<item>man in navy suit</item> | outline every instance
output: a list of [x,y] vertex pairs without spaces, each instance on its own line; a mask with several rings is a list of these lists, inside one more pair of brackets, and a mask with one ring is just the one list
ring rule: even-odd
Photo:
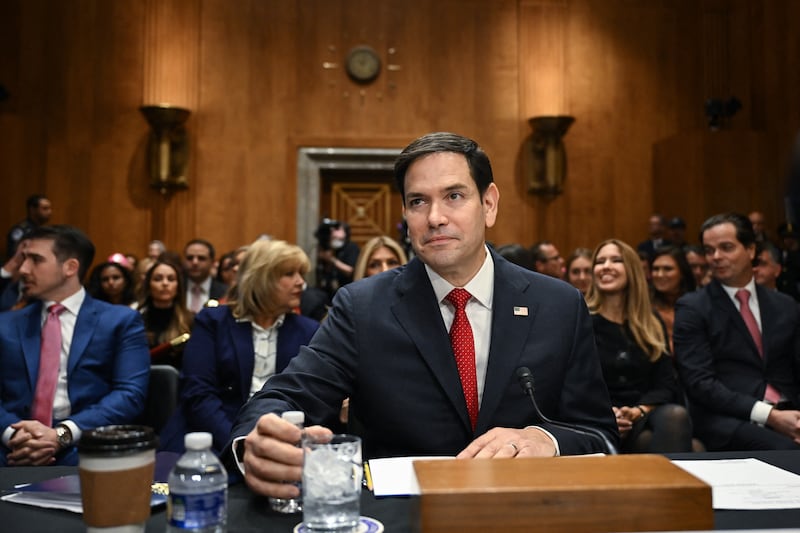
[[[30,232],[20,268],[28,297],[39,300],[22,310],[0,314],[0,430],[2,434],[0,465],[28,465],[77,464],[76,444],[84,431],[103,425],[132,423],[142,410],[149,378],[149,355],[142,322],[139,314],[125,306],[117,306],[94,300],[84,290],[81,281],[94,257],[94,245],[80,230],[69,226],[42,226]],[[48,414],[48,424],[36,417],[35,400],[40,401],[38,395],[42,331],[50,308],[56,304],[64,309],[60,315],[60,343],[55,343],[54,354],[61,349],[54,366],[55,390]]]
[[[404,201],[403,209],[416,258],[407,265],[345,286],[338,291],[329,315],[311,341],[280,375],[274,376],[242,409],[233,430],[232,450],[249,486],[258,493],[284,498],[298,496],[297,487],[280,481],[301,479],[302,451],[294,446],[300,438],[300,430],[277,416],[285,410],[304,410],[307,424],[334,425],[343,399],[350,396],[350,414],[363,440],[365,458],[407,455],[454,455],[460,458],[546,456],[601,451],[601,441],[540,421],[516,377],[517,368],[528,367],[536,380],[536,399],[542,411],[552,419],[592,426],[616,442],[616,426],[596,353],[590,319],[581,294],[563,282],[517,267],[487,249],[484,231],[495,224],[499,198],[488,157],[474,141],[450,133],[435,133],[417,139],[402,152],[395,165],[395,177]],[[469,291],[465,310],[474,340],[472,380],[461,375],[447,331],[464,315],[448,302],[448,296],[455,287]],[[306,427],[309,433],[329,433],[325,427]]]
[[739,214],[720,214],[707,219],[701,229],[701,239],[714,279],[703,289],[686,295],[677,302],[673,335],[676,359],[687,393],[696,434],[711,450],[798,449],[800,445],[800,381],[798,374],[800,359],[800,316],[796,302],[784,294],[758,286],[754,281],[753,266],[756,250],[756,238],[749,218]]

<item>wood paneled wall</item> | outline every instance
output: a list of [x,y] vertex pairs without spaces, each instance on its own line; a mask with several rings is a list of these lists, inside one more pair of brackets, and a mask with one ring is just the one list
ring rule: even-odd
[[[477,139],[489,153],[501,193],[500,216],[489,237],[498,244],[552,239],[564,253],[614,235],[635,244],[645,236],[647,216],[654,210],[682,216],[681,195],[696,195],[692,176],[669,180],[669,169],[654,169],[654,147],[682,146],[682,142],[661,142],[705,132],[704,100],[737,96],[745,106],[731,121],[731,129],[759,137],[760,149],[747,151],[747,164],[763,171],[745,187],[729,187],[725,168],[736,168],[737,146],[714,143],[715,151],[734,162],[701,173],[703,198],[724,187],[732,210],[763,209],[772,227],[782,221],[782,183],[791,142],[800,127],[799,34],[792,28],[800,16],[800,2],[783,0],[235,0],[0,0],[0,82],[11,94],[0,106],[0,230],[23,218],[25,197],[42,191],[54,201],[54,222],[77,224],[89,231],[101,257],[119,249],[143,254],[148,240],[159,237],[175,250],[195,235],[210,239],[222,252],[254,239],[260,232],[295,240],[296,154],[297,146],[402,146],[424,132],[449,129]],[[148,188],[145,161],[146,124],[137,107],[166,100],[193,109],[187,126],[191,139],[190,189],[165,198]],[[578,119],[566,136],[568,180],[563,194],[555,198],[532,196],[525,191],[521,149],[531,132],[527,119],[538,114],[572,114]],[[385,66],[376,82],[362,87],[349,80],[341,67],[348,49],[365,43],[377,49]],[[719,204],[700,201],[691,214],[689,233],[693,235],[706,210]],[[679,150],[666,159],[685,157]]]

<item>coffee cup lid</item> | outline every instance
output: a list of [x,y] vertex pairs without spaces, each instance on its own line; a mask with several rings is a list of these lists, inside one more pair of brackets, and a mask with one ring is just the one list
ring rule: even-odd
[[111,425],[100,427],[84,432],[78,445],[78,453],[109,455],[123,455],[153,449],[157,446],[157,438],[153,429],[147,426],[135,425]]

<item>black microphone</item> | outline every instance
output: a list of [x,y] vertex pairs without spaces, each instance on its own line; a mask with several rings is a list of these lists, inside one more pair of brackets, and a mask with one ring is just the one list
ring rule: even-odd
[[613,455],[619,454],[617,449],[604,433],[594,428],[576,424],[568,424],[551,420],[543,414],[539,408],[535,398],[532,372],[526,367],[519,367],[516,372],[517,378],[523,391],[531,400],[535,412],[537,416],[542,422],[586,436],[598,439],[606,450],[608,454]]

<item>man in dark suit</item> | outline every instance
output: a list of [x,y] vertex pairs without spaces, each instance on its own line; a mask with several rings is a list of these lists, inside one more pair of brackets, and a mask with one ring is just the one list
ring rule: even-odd
[[67,226],[44,226],[33,229],[28,236],[20,271],[25,283],[27,296],[39,300],[25,309],[0,315],[0,426],[3,445],[0,449],[0,465],[77,464],[76,444],[84,431],[101,425],[131,423],[141,412],[147,388],[149,372],[149,356],[141,317],[127,306],[116,306],[95,300],[87,294],[80,282],[94,257],[94,246],[80,230]]
[[664,238],[666,227],[666,220],[661,214],[653,213],[648,220],[648,227],[649,239],[641,242],[637,246],[637,251],[644,253],[652,261],[655,255],[656,250],[660,247],[672,243]]
[[755,285],[752,266],[756,250],[755,235],[748,217],[738,214],[720,214],[707,219],[701,228],[701,238],[714,280],[703,289],[686,295],[677,302],[673,337],[678,368],[685,384],[696,434],[711,450],[800,449],[800,381],[797,374],[800,355],[800,315],[796,304],[789,296]]
[[211,274],[215,258],[215,249],[211,243],[203,239],[193,239],[187,243],[184,249],[184,268],[187,280],[186,295],[186,307],[194,313],[198,313],[209,300],[218,300],[225,296],[228,287],[215,279]]
[[[581,295],[562,281],[525,270],[487,250],[484,231],[495,224],[499,198],[488,157],[474,141],[450,133],[435,133],[417,139],[402,152],[395,165],[395,177],[404,201],[403,209],[416,258],[407,265],[345,286],[338,291],[332,309],[308,347],[304,347],[283,373],[275,376],[242,408],[232,434],[234,454],[246,473],[245,480],[255,492],[284,498],[297,496],[297,487],[279,481],[301,479],[302,451],[294,447],[301,431],[276,415],[287,410],[304,410],[308,424],[334,424],[343,398],[350,397],[350,417],[359,423],[366,458],[407,455],[455,455],[462,458],[566,455],[604,450],[600,440],[539,421],[515,374],[518,368],[528,366],[536,380],[536,399],[543,413],[554,419],[591,426],[616,442],[616,427],[594,344],[591,321]],[[465,310],[450,303],[451,294],[461,289],[468,291]],[[472,344],[472,355],[465,356],[464,337]],[[319,426],[305,429],[311,433],[327,433]],[[472,332],[464,334],[465,314]]]

